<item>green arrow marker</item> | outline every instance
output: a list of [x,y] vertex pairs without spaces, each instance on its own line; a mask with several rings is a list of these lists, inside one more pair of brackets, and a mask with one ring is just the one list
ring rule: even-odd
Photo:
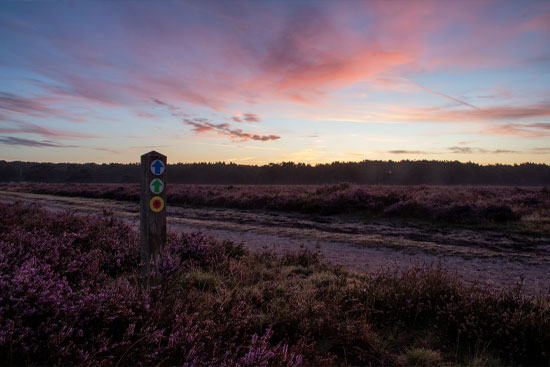
[[163,183],[160,179],[155,179],[151,182],[150,187],[152,192],[156,194],[162,193],[164,184]]

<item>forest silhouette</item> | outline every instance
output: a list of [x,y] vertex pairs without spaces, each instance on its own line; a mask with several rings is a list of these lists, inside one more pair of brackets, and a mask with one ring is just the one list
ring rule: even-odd
[[[485,165],[470,162],[466,163],[455,161],[429,161],[425,160],[413,161],[365,161],[358,162],[339,162],[312,165],[301,163],[286,162],[261,165],[241,165],[233,163],[183,163],[169,164],[167,172],[169,183],[196,184],[326,184],[344,182],[359,184],[415,185],[421,184],[436,185],[520,185],[537,186],[550,184],[550,166],[546,164],[525,163],[510,165],[499,164]],[[105,164],[87,163],[83,164],[71,163],[41,163],[16,161],[10,162],[0,160],[0,182],[44,182],[63,183],[68,182],[95,183],[132,183],[139,182],[139,164],[125,164],[115,163]]]

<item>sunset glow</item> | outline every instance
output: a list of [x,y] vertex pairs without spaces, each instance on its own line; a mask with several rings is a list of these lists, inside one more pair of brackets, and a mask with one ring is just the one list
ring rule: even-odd
[[0,159],[51,162],[136,162],[142,153],[155,149],[168,156],[170,163],[216,161],[252,164],[287,161],[311,163],[339,161],[423,159],[471,161],[481,163],[550,163],[550,1],[322,1],[232,2],[210,1],[114,2],[10,1],[0,4]]

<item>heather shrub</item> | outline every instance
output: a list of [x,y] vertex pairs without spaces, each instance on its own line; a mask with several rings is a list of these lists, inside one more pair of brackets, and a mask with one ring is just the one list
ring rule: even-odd
[[326,263],[319,254],[309,251],[276,255],[269,253],[252,253],[231,242],[217,242],[200,234],[169,234],[167,245],[159,258],[158,271],[147,289],[140,284],[138,274],[138,240],[134,230],[108,213],[102,216],[86,217],[63,213],[49,213],[31,205],[2,205],[0,209],[0,363],[10,365],[152,365],[223,366],[414,365],[477,363],[544,365],[550,362],[547,347],[550,343],[550,301],[548,297],[524,298],[518,289],[496,293],[474,286],[466,286],[439,268],[421,268],[364,275],[350,273]]
[[[520,216],[512,210],[509,206],[501,205],[490,205],[484,209],[483,215],[486,221],[492,221],[501,223],[506,222],[514,221],[520,219]],[[536,199],[527,199],[524,203],[528,205],[537,203]]]
[[400,201],[385,208],[383,211],[384,216],[391,217],[401,217],[403,218],[410,217],[423,220],[429,219],[431,216],[431,211],[425,206],[413,200],[409,200],[407,201]]
[[[154,286],[148,291],[141,288],[137,280],[138,249],[137,236],[131,228],[113,217],[81,217],[73,215],[48,213],[31,206],[16,205],[2,205],[0,216],[0,364],[79,365],[113,365],[120,362],[124,365],[182,364],[192,366],[212,365],[241,366],[264,365],[273,359],[290,367],[299,364],[301,358],[283,344],[270,345],[272,331],[267,328],[257,332],[247,329],[247,333],[229,335],[229,330],[235,331],[236,325],[230,321],[233,315],[238,322],[245,322],[248,316],[237,307],[222,316],[229,318],[218,323],[226,328],[224,337],[216,333],[223,332],[212,320],[201,318],[197,312],[201,308],[190,302],[181,302],[191,295],[179,298],[172,297],[178,293],[159,285]],[[162,284],[174,284],[169,280],[192,266],[212,266],[242,256],[243,249],[228,243],[214,243],[202,236],[195,234],[188,236],[172,236],[163,258],[159,276],[167,281]]]
[[[525,217],[534,216],[542,219],[550,217],[550,196],[547,189],[500,187],[436,186],[381,186],[355,185],[348,183],[327,185],[233,185],[229,186],[217,185],[171,185],[166,199],[172,205],[198,207],[217,207],[256,210],[271,210],[321,215],[353,215],[362,217],[432,221],[443,223],[472,225],[485,224],[505,224],[518,221]],[[29,183],[27,184],[0,184],[3,190],[7,190],[59,195],[122,200],[139,202],[139,186],[132,184],[63,184]]]

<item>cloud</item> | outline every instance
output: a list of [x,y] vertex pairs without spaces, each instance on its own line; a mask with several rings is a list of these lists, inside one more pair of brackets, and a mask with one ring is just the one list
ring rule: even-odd
[[428,92],[441,97],[445,98],[454,102],[471,108],[476,110],[480,110],[479,108],[462,100],[448,95],[434,90],[426,87],[409,79],[407,79],[407,81],[420,88]]
[[482,148],[468,147],[462,147],[454,146],[447,148],[447,152],[430,152],[426,151],[404,150],[393,150],[387,151],[387,153],[394,154],[443,154],[449,152],[455,154],[499,154],[518,153],[522,153],[522,152],[514,150],[501,149],[491,150],[487,150]]
[[522,125],[529,128],[542,129],[546,130],[550,130],[550,123],[533,123],[535,124]]
[[512,124],[498,125],[482,131],[479,133],[487,135],[497,135],[512,136],[530,138],[538,138],[543,137],[550,136],[550,123],[517,124]]
[[171,145],[154,145],[150,146],[132,146],[128,148],[130,149],[153,149],[160,148],[171,147]]
[[153,98],[153,102],[154,102],[159,105],[164,106],[173,111],[179,111],[179,108],[176,107],[168,103],[167,103],[155,98]]
[[100,147],[92,147],[91,149],[99,151],[103,151],[115,154],[121,154],[122,152],[121,150],[117,150],[108,148]]
[[500,149],[492,150],[488,150],[481,148],[459,147],[453,146],[455,147],[449,147],[448,150],[452,152],[450,153],[463,154],[500,154],[517,153],[521,153],[518,151],[514,150]]
[[490,90],[485,94],[477,95],[476,98],[485,99],[506,99],[512,97],[513,94],[509,91],[501,88],[495,88]]
[[70,145],[66,145],[52,141],[46,140],[40,141],[25,139],[14,137],[0,137],[0,144],[16,146],[40,147],[45,147],[68,148],[75,148],[78,146]]
[[[412,108],[394,108],[394,112],[386,113],[382,115],[387,119],[392,120],[417,121],[450,122],[489,122],[494,123],[504,120],[519,120],[535,118],[545,118],[550,116],[550,106],[545,102],[526,105],[510,106],[493,106],[475,109],[471,108],[465,109],[451,109],[444,107]],[[490,133],[509,128],[547,130],[548,128],[548,123],[537,123],[523,124],[515,123],[506,125],[497,125],[493,128],[486,130]]]
[[197,133],[215,132],[216,133],[222,135],[230,136],[231,138],[236,139],[243,141],[251,140],[262,141],[271,141],[280,139],[280,137],[276,135],[262,135],[251,133],[245,132],[240,129],[233,129],[230,124],[226,123],[217,124],[211,123],[208,119],[202,118],[196,118],[194,119],[184,119],[183,122],[188,125],[193,126],[193,131]]
[[45,97],[23,97],[12,93],[0,92],[0,110],[4,110],[4,119],[15,114],[20,114],[33,117],[54,117],[76,122],[83,122],[84,118],[75,114],[59,108],[53,108],[41,102],[44,101],[51,101],[51,98]]
[[250,113],[245,113],[243,116],[244,121],[251,122],[261,122],[261,120],[258,115]]
[[35,124],[23,121],[11,119],[9,121],[17,125],[16,127],[0,127],[0,133],[7,134],[14,134],[21,133],[36,134],[49,137],[86,139],[89,138],[98,138],[99,136],[95,135],[82,133],[63,130],[45,128],[45,127]]
[[391,150],[386,152],[394,154],[426,154],[429,152],[421,151],[403,150]]
[[261,122],[261,121],[260,117],[256,114],[250,113],[246,113],[241,116],[232,116],[231,120],[232,119],[235,122],[242,123],[243,121],[248,122],[257,123]]
[[268,41],[266,51],[261,60],[262,73],[252,80],[251,87],[258,85],[270,91],[273,96],[296,102],[308,103],[324,97],[328,91],[334,91],[350,85],[356,82],[388,72],[410,61],[410,56],[396,49],[382,47],[370,37],[364,34],[355,34],[339,24],[320,8],[304,8],[294,9],[286,19],[284,25],[272,40]]
[[149,119],[155,119],[156,117],[156,116],[146,111],[136,111],[136,114],[137,116]]
[[474,149],[467,147],[449,147],[448,149],[453,153],[458,153],[469,154],[474,152]]
[[[247,111],[247,106],[275,101],[294,102],[321,105],[329,98],[338,103],[337,91],[361,83],[372,86],[373,80],[400,80],[399,85],[409,91],[418,88],[451,101],[464,109],[412,109],[401,114],[387,114],[387,120],[403,119],[451,122],[516,120],[548,116],[548,106],[498,106],[480,109],[466,99],[461,99],[412,81],[419,75],[430,75],[441,70],[456,73],[459,79],[463,70],[492,70],[496,67],[517,62],[518,58],[537,57],[540,39],[547,34],[547,6],[531,3],[522,7],[522,17],[510,15],[515,6],[506,3],[499,6],[499,16],[492,16],[495,7],[486,2],[439,2],[403,3],[374,1],[361,3],[331,2],[317,6],[302,3],[284,2],[253,7],[239,3],[224,7],[208,2],[197,4],[170,2],[154,8],[139,3],[106,5],[102,3],[71,8],[67,14],[75,22],[65,22],[63,15],[45,7],[33,13],[5,13],[10,25],[2,28],[7,34],[8,44],[4,45],[9,67],[19,66],[51,84],[42,84],[43,97],[24,98],[8,93],[0,93],[0,107],[12,114],[18,113],[33,117],[56,117],[82,121],[81,117],[67,113],[75,108],[88,108],[92,117],[104,108],[123,107],[133,110],[140,117],[153,118],[145,109],[151,106],[161,106],[180,118],[190,104],[221,112],[237,105]],[[500,135],[545,136],[546,128],[511,126],[506,128],[490,127],[485,133]],[[263,137],[226,126],[211,127],[202,123],[203,127],[193,126],[197,133],[211,131],[245,140]],[[256,114],[227,117],[232,122],[261,122]],[[526,42],[533,48],[513,50],[512,45],[528,34],[533,42]],[[100,23],[81,22],[91,13],[104,15]]]
[[50,108],[39,102],[29,98],[21,97],[11,93],[0,92],[0,109],[10,112],[22,113],[31,115],[35,116],[40,115],[53,115],[60,114],[62,111]]

